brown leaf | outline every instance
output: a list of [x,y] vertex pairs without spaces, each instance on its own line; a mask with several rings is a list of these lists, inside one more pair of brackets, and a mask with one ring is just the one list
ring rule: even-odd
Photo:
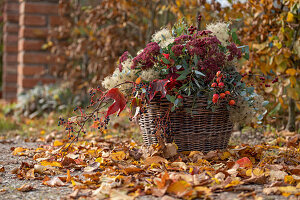
[[167,163],[169,162],[165,159],[159,156],[151,156],[153,157],[149,157],[145,159],[144,164],[147,166],[149,166],[154,163],[154,164]]
[[124,172],[127,174],[140,172],[144,170],[141,170],[143,169],[133,166],[125,168],[124,167]]
[[26,184],[23,185],[19,188],[17,188],[18,191],[25,192],[31,191],[35,189],[32,185],[26,183]]
[[177,150],[178,148],[176,144],[174,143],[168,143],[164,146],[163,153],[163,157],[166,158],[170,158],[176,155],[177,155]]
[[1,168],[0,166],[0,172],[5,172],[5,169],[3,165]]
[[51,180],[50,178],[46,176],[43,181],[43,184],[46,185],[53,187],[59,186],[63,186],[66,184],[62,182],[59,177],[53,177]]

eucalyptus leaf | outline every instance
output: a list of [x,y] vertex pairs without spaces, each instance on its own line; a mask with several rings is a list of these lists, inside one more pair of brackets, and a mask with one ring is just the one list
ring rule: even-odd
[[267,106],[269,103],[269,101],[264,101],[262,104],[262,106]]

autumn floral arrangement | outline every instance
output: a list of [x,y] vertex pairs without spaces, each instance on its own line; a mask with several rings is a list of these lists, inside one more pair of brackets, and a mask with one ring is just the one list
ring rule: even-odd
[[[235,31],[230,30],[228,24],[223,22],[218,22],[208,25],[205,30],[199,30],[193,26],[188,26],[183,20],[175,24],[171,30],[164,28],[154,34],[151,41],[147,44],[145,48],[139,51],[135,57],[126,52],[120,57],[116,68],[112,75],[105,78],[102,84],[108,91],[102,91],[100,87],[90,90],[91,104],[88,108],[93,107],[93,111],[89,113],[85,112],[82,108],[78,107],[73,110],[80,114],[67,120],[61,119],[58,125],[64,125],[69,132],[71,137],[76,138],[73,133],[77,133],[77,137],[81,132],[85,133],[84,124],[90,119],[94,121],[93,126],[99,129],[106,128],[109,121],[109,116],[115,113],[119,114],[124,110],[126,106],[130,109],[130,119],[137,118],[144,112],[146,112],[146,105],[155,98],[161,99],[165,98],[171,103],[168,112],[174,112],[182,106],[186,97],[191,96],[195,99],[205,96],[207,99],[207,108],[213,111],[222,103],[229,111],[231,119],[233,123],[250,123],[255,119],[261,120],[266,111],[264,107],[267,103],[262,97],[255,93],[254,88],[242,81],[243,75],[238,72],[237,67],[240,60],[249,57],[248,46],[237,46],[237,36]],[[74,125],[80,126],[75,130]],[[106,106],[107,110],[103,110]]]

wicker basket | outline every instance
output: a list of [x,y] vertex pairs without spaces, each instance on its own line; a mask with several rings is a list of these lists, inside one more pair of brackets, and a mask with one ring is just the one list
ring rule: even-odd
[[[174,142],[177,144],[179,152],[186,151],[198,151],[207,152],[213,150],[226,148],[232,132],[233,125],[229,119],[229,113],[225,106],[221,106],[213,112],[207,108],[207,101],[206,97],[198,98],[194,104],[193,97],[184,97],[183,106],[174,112],[170,112],[170,122],[171,136],[165,140],[168,142]],[[146,113],[142,114],[139,120],[139,124],[142,132],[144,141],[148,146],[158,142],[156,136],[153,132],[156,126],[154,120],[165,115],[170,103],[166,98],[155,97],[146,108]],[[196,114],[191,115],[191,112],[187,112],[186,109],[192,110]]]

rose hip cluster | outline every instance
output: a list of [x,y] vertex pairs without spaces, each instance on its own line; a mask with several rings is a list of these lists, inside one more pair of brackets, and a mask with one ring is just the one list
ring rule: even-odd
[[[217,103],[219,99],[225,99],[227,96],[229,100],[228,102],[231,106],[235,105],[235,100],[231,99],[230,98],[230,91],[226,91],[218,94],[216,92],[213,96],[212,101],[215,105]],[[227,77],[225,76],[227,75],[223,75],[221,71],[218,71],[216,74],[216,82],[213,82],[211,85],[211,87],[217,90],[222,90],[225,86],[223,81],[222,83],[222,79]]]

